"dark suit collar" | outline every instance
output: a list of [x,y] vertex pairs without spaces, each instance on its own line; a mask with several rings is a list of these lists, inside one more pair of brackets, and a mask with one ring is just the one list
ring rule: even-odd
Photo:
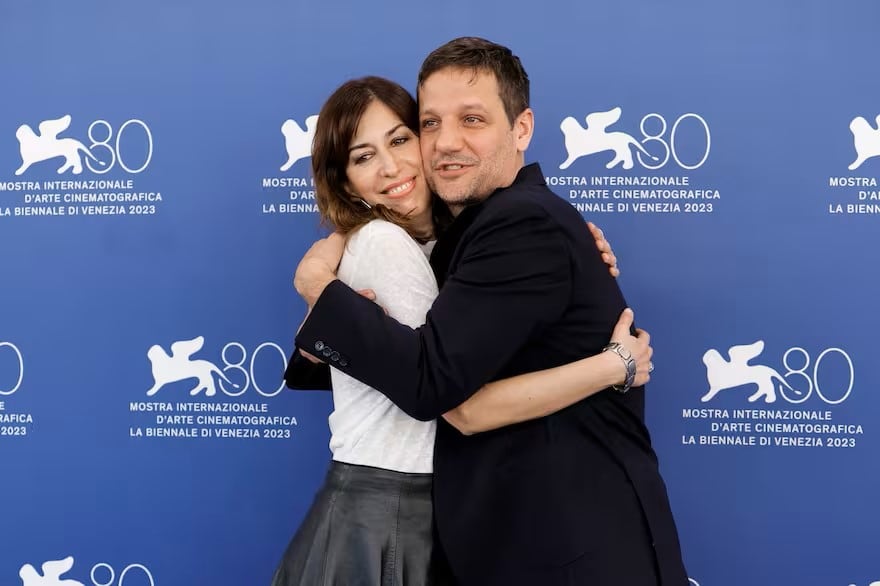
[[[538,163],[534,163],[523,166],[519,171],[512,185],[540,185],[545,183],[543,173]],[[497,194],[500,190],[496,190]]]
[[440,234],[430,256],[430,263],[439,287],[443,285],[454,253],[463,234],[472,223],[483,206],[483,202],[466,207],[454,220],[444,232]]
[[439,286],[442,287],[447,274],[449,265],[462,235],[473,222],[487,201],[506,189],[515,185],[540,185],[545,183],[543,174],[538,163],[533,163],[520,168],[511,186],[497,189],[485,200],[479,203],[471,205],[462,210],[452,223],[439,237],[430,257],[430,262]]
[[483,202],[487,201],[501,192],[514,186],[535,185],[541,185],[545,184],[543,173],[538,163],[534,163],[524,166],[519,170],[514,180],[510,186],[498,188]]

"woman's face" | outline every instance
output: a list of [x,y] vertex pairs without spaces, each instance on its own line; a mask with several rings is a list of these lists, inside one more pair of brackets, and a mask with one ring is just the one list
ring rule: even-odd
[[372,100],[361,118],[350,145],[347,169],[348,186],[352,193],[372,205],[382,204],[396,212],[414,219],[430,217],[430,192],[424,177],[418,138],[391,109],[379,100]]

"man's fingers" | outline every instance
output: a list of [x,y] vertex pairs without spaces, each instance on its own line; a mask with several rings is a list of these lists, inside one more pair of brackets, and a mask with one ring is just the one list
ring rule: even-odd
[[[371,289],[362,289],[355,292],[375,303],[377,298],[375,291]],[[385,307],[380,305],[380,306],[386,315],[390,315],[388,311]]]
[[361,289],[356,292],[366,298],[372,301],[376,301],[376,296],[375,292],[371,289]]
[[321,363],[322,361],[313,355],[300,349],[299,350],[300,354],[308,360],[313,363]]

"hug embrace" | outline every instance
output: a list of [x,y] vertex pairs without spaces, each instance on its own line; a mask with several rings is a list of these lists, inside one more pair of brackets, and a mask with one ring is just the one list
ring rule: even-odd
[[483,39],[467,37],[445,43],[426,58],[418,75],[417,101],[397,83],[372,76],[346,82],[331,95],[319,114],[312,151],[316,196],[322,217],[336,233],[314,244],[299,264],[293,284],[309,306],[285,379],[292,388],[333,388],[334,410],[330,417],[332,459],[326,480],[280,563],[271,586],[657,586],[688,585],[673,515],[644,418],[644,387],[653,368],[649,335],[636,327],[615,277],[615,259],[600,230],[586,226],[578,211],[547,189],[540,166],[524,162],[534,128],[528,77],[518,57],[507,48]]

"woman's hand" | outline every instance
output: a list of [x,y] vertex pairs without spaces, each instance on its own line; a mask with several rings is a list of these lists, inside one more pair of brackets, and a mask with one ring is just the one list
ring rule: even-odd
[[[643,329],[635,329],[635,335],[630,334],[634,318],[633,310],[626,308],[622,313],[612,333],[611,341],[619,343],[628,350],[636,365],[636,375],[632,387],[642,386],[650,380],[650,374],[653,369],[652,357],[653,349],[650,345],[650,335]],[[624,382],[625,376],[620,382]]]
[[620,272],[617,266],[617,260],[610,244],[605,237],[603,231],[590,221],[587,224],[596,242],[596,245],[601,254],[603,260],[609,267],[610,274],[615,278],[619,276]]

